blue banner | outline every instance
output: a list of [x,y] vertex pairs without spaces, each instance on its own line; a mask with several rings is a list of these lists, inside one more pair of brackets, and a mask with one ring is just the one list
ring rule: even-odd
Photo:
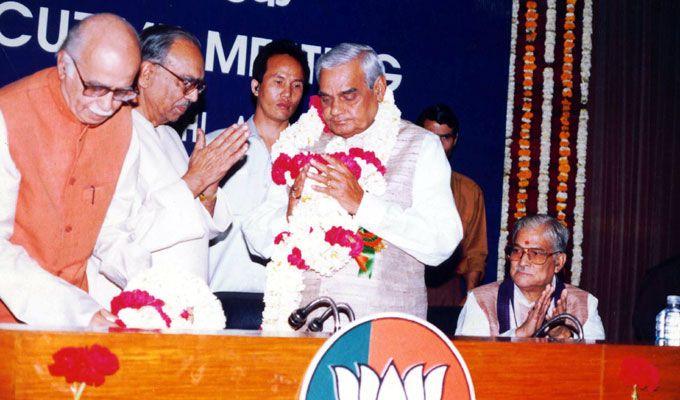
[[[312,68],[321,53],[341,42],[356,42],[370,45],[378,52],[385,66],[389,85],[405,118],[414,121],[422,109],[437,102],[445,102],[455,110],[461,122],[461,134],[452,161],[454,169],[470,177],[480,185],[485,193],[489,247],[486,282],[495,280],[502,183],[510,24],[510,2],[497,0],[446,1],[432,0],[369,1],[363,0],[221,0],[180,1],[164,0],[122,0],[117,2],[74,0],[0,0],[0,86],[55,63],[54,55],[71,25],[92,13],[111,12],[126,18],[138,30],[155,23],[179,25],[194,33],[202,43],[206,64],[207,90],[185,120],[183,136],[188,149],[192,148],[195,129],[199,126],[209,132],[249,117],[253,111],[250,99],[250,74],[258,49],[272,39],[287,38],[300,43]],[[312,79],[311,95],[317,91]],[[303,107],[306,111],[307,99],[303,99]]]

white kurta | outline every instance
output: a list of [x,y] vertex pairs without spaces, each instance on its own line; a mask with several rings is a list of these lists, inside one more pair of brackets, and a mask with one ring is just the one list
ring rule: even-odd
[[[473,292],[468,292],[468,297],[458,319],[455,335],[466,336],[490,336],[490,326],[486,315],[479,305]],[[514,307],[510,307],[510,329],[498,336],[511,337],[515,337],[515,331],[526,319],[535,302],[529,302],[518,287],[514,284]],[[585,339],[590,340],[605,340],[605,334],[603,325],[597,309],[598,301],[594,296],[589,293],[587,299],[588,318],[583,327]],[[547,312],[550,316],[554,308],[554,302],[551,301],[550,306]],[[556,283],[553,278],[553,285]],[[517,315],[513,312],[517,310]]]
[[[450,179],[451,169],[442,150],[441,144],[436,136],[430,134],[424,138],[415,168],[412,185],[412,206],[405,209],[366,192],[355,217],[359,225],[382,238],[426,265],[437,265],[446,260],[463,237],[462,225],[450,191]],[[254,211],[244,224],[243,229],[250,249],[261,257],[269,258],[273,249],[274,236],[285,229],[288,198],[287,187],[279,185],[272,185],[268,193],[265,203]],[[355,136],[347,140],[351,144]],[[356,135],[356,140],[360,139],[360,135]]]
[[[103,307],[86,292],[43,269],[36,261],[29,256],[23,247],[12,244],[9,240],[13,234],[15,211],[21,176],[10,156],[7,131],[4,119],[0,111],[0,297],[18,319],[30,325],[55,327],[80,326],[88,325],[94,314]],[[132,141],[121,170],[119,180],[135,179],[138,166],[139,144]]]
[[[241,229],[242,223],[250,214],[253,210],[264,202],[268,190],[272,183],[271,174],[271,156],[251,117],[247,122],[250,134],[249,139],[249,147],[244,161],[238,165],[238,169],[229,177],[222,188],[230,211],[233,216],[233,223],[229,229],[214,239],[210,248],[209,265],[209,285],[213,292],[264,292],[266,279],[266,272],[263,264],[264,260],[252,257],[248,249]],[[214,139],[222,130],[208,133],[208,140]]]
[[105,305],[120,290],[105,282],[106,278],[121,288],[140,270],[151,266],[188,271],[208,281],[208,241],[229,227],[231,217],[222,192],[218,191],[214,215],[210,215],[198,199],[194,197],[182,177],[187,172],[189,158],[177,132],[167,126],[155,127],[138,112],[133,110],[133,141],[138,141],[140,148],[138,178],[120,182],[106,218],[107,230],[103,228],[88,269],[88,277],[99,275],[91,284],[90,293]]

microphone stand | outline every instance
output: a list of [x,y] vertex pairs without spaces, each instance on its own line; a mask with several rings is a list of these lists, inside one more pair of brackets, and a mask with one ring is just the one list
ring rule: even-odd
[[334,300],[326,296],[322,296],[310,302],[307,306],[297,309],[290,315],[288,320],[289,324],[293,329],[297,330],[306,324],[307,317],[315,310],[324,306],[329,308],[332,312],[335,323],[334,332],[338,330],[338,323],[339,319],[338,308]]
[[[321,316],[316,318],[312,319],[308,325],[308,330],[312,332],[319,332],[323,330],[323,326],[326,320],[331,316],[333,311],[332,307],[328,307]],[[344,303],[337,303],[337,311],[346,315],[349,322],[355,321],[355,315],[352,309],[348,304]],[[333,332],[337,332],[340,328],[340,318],[334,321],[334,328]]]

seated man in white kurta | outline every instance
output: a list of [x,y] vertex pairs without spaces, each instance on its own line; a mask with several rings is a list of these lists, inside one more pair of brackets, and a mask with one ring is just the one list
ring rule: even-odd
[[[531,337],[537,332],[547,318],[566,312],[576,317],[583,326],[585,339],[601,340],[605,338],[603,325],[597,310],[598,300],[588,292],[562,282],[558,274],[566,262],[566,248],[569,237],[569,230],[554,218],[543,214],[524,217],[515,223],[511,237],[511,243],[506,250],[510,265],[510,276],[503,281],[485,285],[468,292],[468,297],[459,317],[455,335],[474,336],[492,336]],[[557,326],[547,333],[553,338],[569,338],[573,335],[569,329],[563,326]]]
[[[373,50],[367,46],[344,43],[321,56],[316,66],[316,74],[323,117],[332,134],[322,134],[309,150],[318,154],[326,154],[358,148],[375,153],[386,168],[384,179],[387,188],[379,195],[366,191],[346,165],[334,158],[326,157],[326,164],[314,160],[302,170],[289,190],[286,186],[272,184],[265,203],[244,223],[244,232],[251,250],[266,258],[276,252],[275,237],[278,244],[286,241],[284,232],[296,209],[303,206],[310,186],[317,192],[336,200],[358,226],[382,238],[387,247],[378,253],[369,274],[358,274],[367,267],[350,263],[325,276],[317,272],[320,268],[300,260],[300,250],[295,248],[287,260],[302,271],[304,284],[300,285],[299,293],[280,293],[301,282],[282,282],[271,279],[270,271],[278,270],[275,253],[269,266],[263,321],[263,329],[283,330],[287,328],[285,321],[294,307],[303,305],[320,296],[329,296],[337,302],[349,303],[359,317],[377,312],[400,311],[426,318],[427,299],[424,277],[424,264],[437,265],[449,257],[462,237],[461,222],[454,203],[449,185],[450,168],[439,140],[435,135],[399,118],[398,108],[394,118],[384,123],[376,123],[387,89],[384,67]],[[302,258],[308,261],[314,257],[302,253]],[[285,130],[279,141],[284,140]]]
[[104,280],[103,276],[120,288],[141,268],[156,266],[164,268],[176,268],[193,273],[208,282],[208,240],[229,227],[231,220],[227,207],[215,203],[224,202],[217,185],[234,163],[242,157],[246,150],[247,126],[231,126],[209,145],[205,145],[205,135],[199,130],[195,149],[189,158],[176,130],[162,124],[176,121],[197,98],[204,87],[204,65],[199,43],[193,35],[179,28],[165,25],[156,25],[143,31],[141,35],[143,54],[138,82],[139,90],[138,105],[133,111],[133,135],[140,145],[138,182],[136,186],[120,184],[106,219],[120,218],[125,206],[131,204],[132,214],[119,224],[116,231],[103,230],[88,271],[92,279],[91,291],[103,305],[118,290]]

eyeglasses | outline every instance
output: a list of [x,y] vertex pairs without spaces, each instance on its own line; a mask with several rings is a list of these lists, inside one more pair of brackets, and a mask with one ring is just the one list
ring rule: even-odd
[[449,134],[438,135],[440,139],[453,139],[457,137],[457,134],[451,133],[447,133]]
[[106,95],[110,92],[114,94],[112,96],[115,101],[128,102],[134,99],[138,94],[137,90],[133,88],[122,88],[116,89],[100,85],[94,85],[87,83],[84,81],[74,58],[69,55],[72,61],[79,79],[83,87],[83,95],[89,97],[101,97]]
[[151,63],[160,67],[169,73],[179,81],[182,83],[184,95],[188,95],[195,90],[197,90],[199,94],[204,91],[206,87],[206,83],[201,79],[181,77],[160,63],[154,62]]
[[519,261],[526,252],[529,262],[538,265],[544,265],[549,257],[555,254],[560,253],[560,251],[550,253],[546,252],[541,249],[529,248],[524,248],[517,246],[508,246],[506,249],[506,256],[509,260],[514,261]]

